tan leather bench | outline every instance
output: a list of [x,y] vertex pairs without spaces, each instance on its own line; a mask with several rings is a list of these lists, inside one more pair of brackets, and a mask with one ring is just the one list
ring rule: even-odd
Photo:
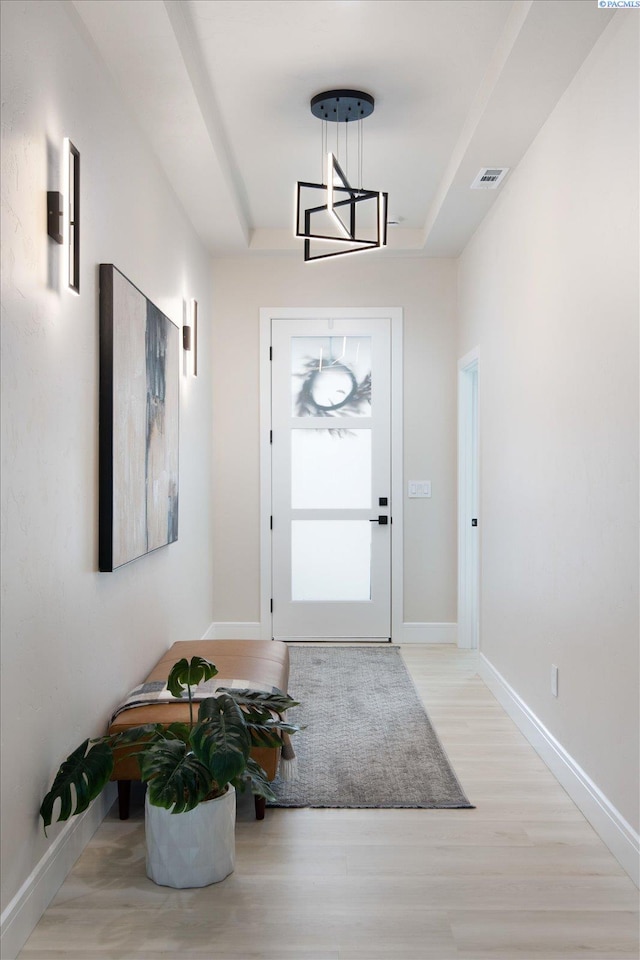
[[[178,641],[166,652],[143,682],[166,680],[173,665],[182,658],[202,657],[214,663],[218,670],[218,679],[239,679],[256,684],[276,687],[287,693],[289,676],[289,652],[285,643],[278,641],[228,640]],[[147,723],[160,723],[167,725],[176,721],[189,722],[189,702],[177,701],[154,703],[131,708],[119,714],[109,728],[109,733],[116,733]],[[137,760],[124,749],[116,753],[116,761],[111,779],[118,782],[119,811],[120,819],[127,819],[129,815],[131,781],[141,779]],[[250,754],[265,771],[269,780],[273,780],[277,772],[280,750],[275,748],[253,748]],[[256,819],[264,819],[265,798],[255,797]]]

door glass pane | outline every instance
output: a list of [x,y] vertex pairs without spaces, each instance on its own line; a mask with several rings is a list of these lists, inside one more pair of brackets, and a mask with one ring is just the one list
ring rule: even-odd
[[292,601],[365,601],[371,599],[371,532],[372,524],[368,521],[305,521],[292,521]]
[[371,337],[330,337],[291,337],[292,353],[291,357],[292,415],[299,417],[309,416],[338,417],[367,417],[371,415]]
[[372,484],[371,473],[371,430],[292,429],[291,433],[292,509],[370,509]]

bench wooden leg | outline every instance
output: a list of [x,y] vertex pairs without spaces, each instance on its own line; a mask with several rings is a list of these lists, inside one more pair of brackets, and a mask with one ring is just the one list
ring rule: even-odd
[[265,798],[256,795],[254,798],[255,802],[255,811],[257,820],[263,820],[265,817],[266,802]]
[[119,816],[120,820],[126,820],[129,818],[130,810],[131,783],[130,780],[117,780],[118,792]]

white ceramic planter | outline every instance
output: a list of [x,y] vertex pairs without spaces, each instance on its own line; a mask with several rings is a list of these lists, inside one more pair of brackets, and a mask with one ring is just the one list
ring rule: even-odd
[[167,810],[149,803],[148,794],[145,803],[145,823],[147,852],[146,861],[147,876],[157,884],[180,888],[200,887],[221,881],[233,871],[235,866],[235,832],[236,800],[234,787],[229,786],[228,791],[221,797],[201,803],[191,811],[174,815]]

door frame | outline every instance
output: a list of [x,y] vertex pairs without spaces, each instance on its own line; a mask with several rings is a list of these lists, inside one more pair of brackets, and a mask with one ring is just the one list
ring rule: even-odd
[[[475,348],[458,360],[458,647],[476,650],[480,645],[480,550],[482,531],[480,508],[480,462],[479,367],[480,353],[479,348]],[[479,518],[480,524],[476,536],[472,532],[471,520],[475,516]]]
[[377,307],[365,308],[343,307],[266,307],[260,309],[260,635],[262,639],[272,639],[272,559],[271,536],[272,488],[272,450],[269,436],[272,429],[271,366],[270,354],[272,322],[280,320],[292,321],[389,319],[390,323],[391,353],[391,500],[393,523],[391,535],[391,636],[400,640],[402,635],[403,613],[403,311],[401,307]]

